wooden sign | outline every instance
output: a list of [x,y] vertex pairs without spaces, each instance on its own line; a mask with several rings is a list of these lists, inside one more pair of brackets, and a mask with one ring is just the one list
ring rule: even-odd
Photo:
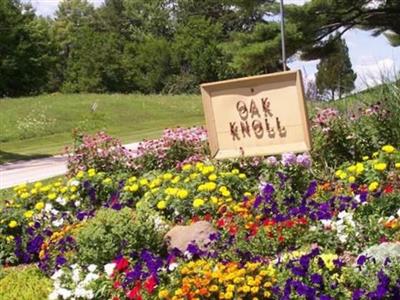
[[202,97],[210,146],[212,155],[218,159],[245,156],[256,156],[276,154],[287,152],[301,152],[310,150],[311,145],[308,121],[304,97],[302,78],[300,71],[291,71],[203,84],[201,86]]

